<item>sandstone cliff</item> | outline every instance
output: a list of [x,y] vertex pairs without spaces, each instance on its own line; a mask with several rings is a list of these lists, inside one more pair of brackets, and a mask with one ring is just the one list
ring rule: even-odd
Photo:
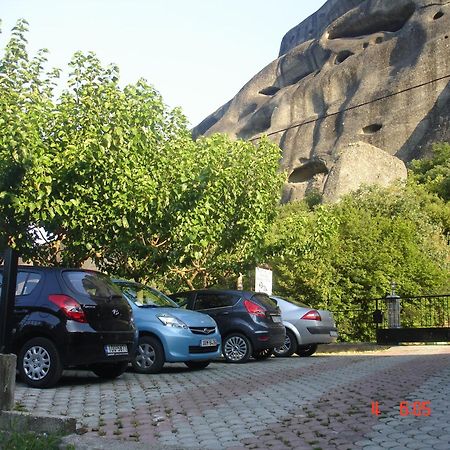
[[192,130],[195,136],[223,131],[235,138],[254,139],[263,134],[269,135],[283,150],[281,166],[290,175],[283,197],[285,201],[301,198],[310,188],[320,189],[330,201],[363,183],[386,183],[405,176],[404,163],[424,156],[431,142],[450,139],[450,39],[450,0],[329,0],[319,11],[288,32],[281,43],[280,56],[251,79],[232,99]]

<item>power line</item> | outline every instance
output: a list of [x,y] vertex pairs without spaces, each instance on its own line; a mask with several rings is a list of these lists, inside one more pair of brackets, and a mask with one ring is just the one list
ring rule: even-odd
[[259,139],[264,136],[270,136],[309,124],[323,120],[340,114],[349,111],[372,104],[373,103],[405,93],[425,86],[445,79],[450,78],[450,73],[441,77],[430,80],[417,85],[411,86],[402,90],[373,99],[356,105],[350,106],[339,111],[323,115],[316,118],[307,120],[296,124],[291,125],[288,127],[265,134],[263,134],[248,140],[250,141],[254,141]]

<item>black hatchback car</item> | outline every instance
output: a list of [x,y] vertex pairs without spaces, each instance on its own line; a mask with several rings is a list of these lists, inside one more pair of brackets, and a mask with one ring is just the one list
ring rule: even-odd
[[179,306],[209,314],[217,323],[222,339],[222,353],[227,361],[235,363],[244,363],[252,356],[256,359],[266,359],[272,354],[273,349],[283,344],[285,339],[285,330],[277,303],[266,294],[249,291],[231,290],[215,290],[210,289],[176,293],[169,295]]
[[[118,289],[107,276],[95,271],[76,269],[46,268],[31,266],[20,266],[18,271],[14,313],[12,320],[12,341],[10,350],[18,356],[17,360],[18,370],[23,381],[32,387],[45,388],[55,385],[61,377],[64,368],[88,368],[101,378],[113,379],[122,374],[131,360],[137,335],[132,319],[131,308]],[[0,268],[0,282],[3,274]]]

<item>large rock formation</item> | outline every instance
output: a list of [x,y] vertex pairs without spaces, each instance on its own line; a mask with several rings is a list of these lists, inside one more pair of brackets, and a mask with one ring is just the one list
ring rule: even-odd
[[[284,194],[284,201],[300,198],[311,188],[319,189],[332,199],[362,184],[387,178],[372,175],[393,169],[390,179],[403,178],[406,172],[398,165],[424,156],[431,142],[450,139],[450,38],[450,0],[329,0],[320,10],[286,34],[281,45],[280,56],[248,82],[233,99],[199,124],[193,131],[194,136],[224,132],[235,138],[255,139],[262,134],[268,134],[283,149],[282,168],[288,171],[289,181]],[[355,178],[335,175],[354,172]],[[360,170],[371,163],[374,170]],[[397,158],[399,164],[394,164],[392,158]]]

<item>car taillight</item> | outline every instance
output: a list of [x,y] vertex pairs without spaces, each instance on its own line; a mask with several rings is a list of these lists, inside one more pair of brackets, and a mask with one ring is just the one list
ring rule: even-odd
[[244,300],[244,306],[250,315],[251,314],[260,317],[266,317],[266,313],[265,315],[266,309],[261,306],[249,300]]
[[86,323],[87,321],[85,313],[82,309],[80,304],[76,300],[69,296],[65,295],[57,294],[49,295],[48,299],[62,310],[66,317],[77,322]]
[[314,310],[311,310],[309,311],[301,317],[301,319],[308,320],[312,320],[321,321],[321,317],[318,311]]

